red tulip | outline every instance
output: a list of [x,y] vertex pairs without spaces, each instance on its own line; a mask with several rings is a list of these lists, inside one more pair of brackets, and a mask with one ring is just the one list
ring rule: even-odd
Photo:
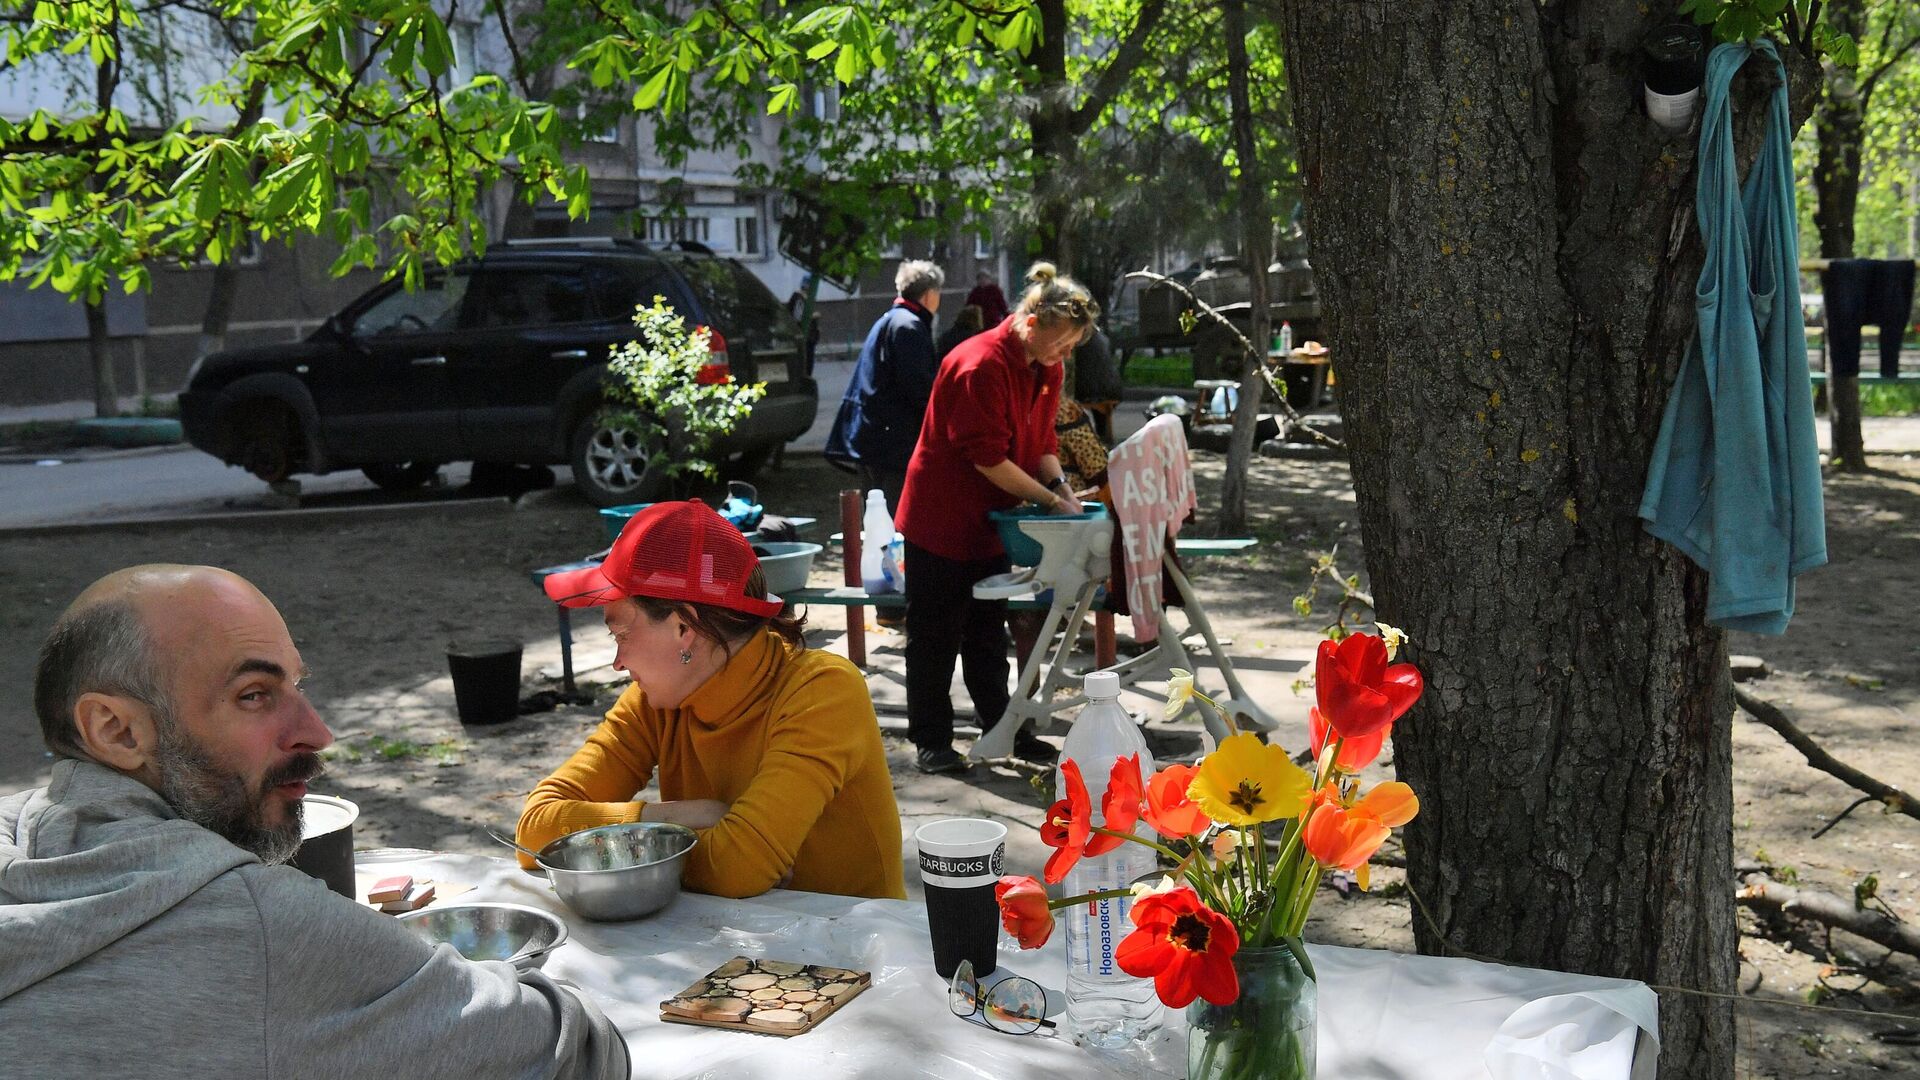
[[1183,1008],[1199,996],[1216,1005],[1227,1005],[1239,996],[1238,978],[1231,961],[1240,944],[1239,935],[1230,919],[1204,906],[1192,888],[1183,886],[1164,893],[1150,893],[1135,902],[1130,913],[1137,928],[1121,941],[1114,958],[1121,970],[1137,977],[1153,977],[1159,998],[1170,1007]]
[[[1115,760],[1102,801],[1103,824],[1105,828],[1123,833],[1131,833],[1140,816],[1143,798],[1138,752]],[[1127,842],[1120,837],[1097,834],[1087,843],[1086,856],[1100,856]]]
[[1091,800],[1077,763],[1067,758],[1060,765],[1067,789],[1067,798],[1059,800],[1050,807],[1040,829],[1042,842],[1057,849],[1049,858],[1043,872],[1045,882],[1058,885],[1087,850],[1091,837]]
[[1317,653],[1315,680],[1318,710],[1335,731],[1347,738],[1365,737],[1388,727],[1409,709],[1422,693],[1423,683],[1419,670],[1412,664],[1389,664],[1386,647],[1381,638],[1370,634],[1353,634],[1341,641],[1322,640]]
[[1150,825],[1163,836],[1172,839],[1183,839],[1204,833],[1213,822],[1202,809],[1188,797],[1188,788],[1198,770],[1198,766],[1174,764],[1161,769],[1153,776],[1148,785],[1145,816]]
[[[1382,751],[1392,725],[1390,724],[1373,733],[1356,737],[1346,737],[1337,756],[1337,768],[1348,772],[1357,772],[1376,761]],[[1317,707],[1309,706],[1309,744],[1316,761],[1331,738],[1329,726]]]
[[1054,928],[1055,920],[1046,891],[1040,882],[1029,876],[1008,875],[1000,878],[995,886],[995,897],[1000,909],[1002,923],[1007,932],[1014,936],[1023,949],[1035,949],[1045,945]]

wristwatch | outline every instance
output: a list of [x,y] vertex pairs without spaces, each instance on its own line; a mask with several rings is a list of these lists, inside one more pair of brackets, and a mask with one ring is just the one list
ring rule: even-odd
[[1065,488],[1069,486],[1066,478],[1062,474],[1046,481],[1045,486],[1050,490],[1057,488]]

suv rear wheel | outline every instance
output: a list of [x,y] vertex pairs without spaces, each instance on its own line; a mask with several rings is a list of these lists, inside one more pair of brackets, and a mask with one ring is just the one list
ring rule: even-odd
[[607,412],[595,411],[578,422],[572,435],[570,460],[576,484],[588,500],[601,507],[657,500],[669,491],[668,479],[656,465],[657,449],[646,436],[612,420]]
[[287,480],[294,471],[299,453],[300,423],[292,409],[277,400],[252,401],[238,408],[240,419],[236,422],[233,449],[233,461],[261,480],[271,484]]

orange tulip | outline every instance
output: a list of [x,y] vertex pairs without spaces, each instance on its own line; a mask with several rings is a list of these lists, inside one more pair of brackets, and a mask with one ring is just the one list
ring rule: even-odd
[[1170,839],[1184,839],[1204,832],[1213,823],[1201,808],[1188,797],[1188,789],[1198,770],[1197,766],[1174,764],[1161,769],[1153,776],[1148,785],[1145,813],[1146,820],[1160,834]]
[[1336,804],[1323,804],[1314,809],[1301,836],[1306,849],[1320,864],[1351,870],[1367,862],[1392,831],[1369,816],[1352,812]]
[[1000,878],[995,886],[995,897],[1000,909],[1002,923],[1007,932],[1014,936],[1022,949],[1035,949],[1045,945],[1053,930],[1056,921],[1045,888],[1033,877],[1008,875]]
[[1314,810],[1302,833],[1302,840],[1308,852],[1321,864],[1352,871],[1366,863],[1395,827],[1406,824],[1418,813],[1418,800],[1409,786],[1398,781],[1379,784],[1350,808],[1340,804],[1337,788],[1330,784],[1316,794]]
[[[1357,772],[1374,762],[1382,751],[1392,725],[1388,726],[1366,735],[1344,738],[1338,755],[1335,767],[1347,772]],[[1330,739],[1331,729],[1316,705],[1309,707],[1309,745],[1317,761]]]

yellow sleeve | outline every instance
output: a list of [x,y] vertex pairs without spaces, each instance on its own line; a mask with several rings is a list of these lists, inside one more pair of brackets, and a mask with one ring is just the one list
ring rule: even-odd
[[[632,797],[649,783],[658,758],[651,726],[643,722],[640,690],[636,684],[624,692],[586,743],[530,793],[518,824],[517,838],[520,845],[537,851],[554,839],[589,827],[639,821],[643,804]],[[534,869],[534,861],[524,855],[518,857],[524,869]]]
[[864,739],[878,726],[866,685],[851,667],[825,666],[800,676],[771,707],[764,756],[752,782],[719,823],[706,831],[690,855],[684,878],[689,889],[727,897],[755,896],[772,888],[794,865],[798,852],[828,805],[842,789],[863,753]]

